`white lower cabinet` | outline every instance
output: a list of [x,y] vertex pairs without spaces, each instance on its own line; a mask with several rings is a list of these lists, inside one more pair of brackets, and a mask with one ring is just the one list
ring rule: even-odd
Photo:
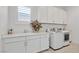
[[42,35],[41,38],[41,50],[44,50],[49,48],[49,35]]
[[3,52],[12,53],[20,53],[23,52],[21,53],[25,52],[25,37],[23,35],[22,37],[20,36],[16,37],[4,37],[2,38],[3,42]]
[[39,52],[41,50],[40,47],[40,38],[36,38],[30,39],[28,37],[27,42],[26,49],[28,53],[37,52]]
[[4,45],[4,52],[11,53],[24,53],[25,51],[25,45],[24,47],[25,41],[22,41],[18,42],[6,43]]
[[41,35],[31,35],[25,36],[21,37],[23,36],[19,37],[13,37],[3,38],[3,52],[8,53],[26,53],[24,52],[29,53],[40,52],[41,51],[49,48],[49,38],[47,34],[42,34],[44,35],[39,34]]
[[45,34],[43,35],[38,35],[32,36],[28,36],[27,41],[27,46],[26,44],[27,47],[26,48],[27,52],[32,52],[30,53],[35,52],[39,52],[49,48],[49,35]]

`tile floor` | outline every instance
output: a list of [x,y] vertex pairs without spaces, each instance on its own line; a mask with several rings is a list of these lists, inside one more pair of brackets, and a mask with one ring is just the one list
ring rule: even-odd
[[50,48],[46,51],[41,52],[43,53],[79,53],[79,44],[77,44],[71,43],[70,45],[58,50],[54,51],[54,50]]

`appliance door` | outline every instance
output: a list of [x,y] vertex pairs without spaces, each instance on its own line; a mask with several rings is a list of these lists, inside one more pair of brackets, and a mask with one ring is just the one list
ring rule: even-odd
[[69,33],[64,33],[64,46],[71,44],[70,43],[69,37]]
[[64,41],[69,41],[69,33],[65,33],[64,37]]
[[51,34],[51,37],[54,37],[50,39],[52,39],[52,45],[51,45],[53,49],[58,49],[62,47],[63,47],[64,43],[64,34],[61,32],[56,32],[58,33],[54,33],[53,36]]

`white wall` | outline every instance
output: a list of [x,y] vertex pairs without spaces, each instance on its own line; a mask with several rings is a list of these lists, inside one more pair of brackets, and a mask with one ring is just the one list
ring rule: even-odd
[[8,7],[6,6],[0,6],[0,34],[7,34],[8,26]]
[[[21,33],[25,31],[23,30],[27,30],[29,32],[33,31],[32,30],[30,23],[27,23],[27,22],[23,24],[22,23],[17,21],[17,7],[15,6],[11,6],[7,7],[9,8],[9,26],[10,24],[9,28],[13,28],[15,33]],[[30,7],[32,10],[31,15],[32,13],[32,18],[31,16],[32,20],[38,19],[37,18],[37,7]]]
[[[24,29],[28,31],[29,32],[33,31],[32,30],[32,28],[30,24],[31,23],[20,24],[22,23],[17,22],[17,7],[15,6],[11,6],[7,7],[9,6],[1,7],[0,5],[0,34],[7,34],[9,28],[13,28],[15,33],[19,33],[24,32]],[[32,18],[31,16],[32,20],[34,20],[38,18],[38,7],[35,6],[34,8],[32,5],[31,9],[32,7]],[[50,27],[50,26],[49,25],[49,27]]]
[[[3,34],[7,34],[8,26],[8,7],[6,6],[0,6],[0,35]],[[2,49],[2,44],[1,35],[0,38],[0,52],[2,51],[1,47]]]
[[[32,28],[29,22],[28,24],[27,22],[24,24],[17,22],[17,7],[15,6],[11,6],[7,8],[9,8],[9,18],[8,16],[9,20],[9,26],[10,24],[9,28],[13,28],[15,33],[21,33],[25,30],[24,29],[28,31],[28,32],[32,32]],[[32,20],[36,20],[38,17],[38,7],[35,6],[34,8],[32,5],[31,9],[32,7],[32,18],[31,16]],[[45,27],[45,26],[44,25],[44,27]],[[49,27],[50,27],[50,26],[49,25]]]
[[79,45],[79,7],[75,7],[77,6],[68,8],[68,14],[69,18],[68,23],[68,28],[70,32],[71,38],[71,39],[74,43],[78,43]]

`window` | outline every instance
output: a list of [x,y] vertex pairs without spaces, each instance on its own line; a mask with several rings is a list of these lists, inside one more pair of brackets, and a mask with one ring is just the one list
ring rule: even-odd
[[30,7],[20,6],[18,8],[18,21],[26,21],[30,22],[31,20],[31,8]]

